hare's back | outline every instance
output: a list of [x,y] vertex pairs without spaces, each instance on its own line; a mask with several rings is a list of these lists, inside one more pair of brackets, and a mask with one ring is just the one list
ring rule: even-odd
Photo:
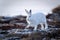
[[35,13],[37,14],[32,14],[32,17],[31,15],[30,20],[34,21],[33,20],[37,23],[35,24],[41,23],[46,21],[46,18],[44,14],[42,13]]

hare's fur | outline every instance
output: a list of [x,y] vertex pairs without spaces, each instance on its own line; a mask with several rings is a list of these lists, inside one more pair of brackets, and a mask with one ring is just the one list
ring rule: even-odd
[[[41,26],[41,30],[47,29],[48,27],[46,19],[46,17],[43,13],[39,13],[31,14],[31,10],[28,12],[25,8],[25,10],[28,15],[26,19],[28,24],[26,28],[28,28],[30,26],[34,27],[34,31],[35,30],[37,29],[37,25],[40,24]],[[45,24],[45,28],[44,26]],[[43,24],[44,24],[44,25],[43,26]]]

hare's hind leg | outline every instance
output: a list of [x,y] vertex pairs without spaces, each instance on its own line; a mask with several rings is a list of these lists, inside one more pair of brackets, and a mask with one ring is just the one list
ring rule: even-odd
[[41,30],[44,30],[44,26],[43,23],[40,23],[41,27]]
[[45,29],[48,29],[48,25],[45,21]]
[[34,30],[37,30],[37,25],[35,25],[34,28]]

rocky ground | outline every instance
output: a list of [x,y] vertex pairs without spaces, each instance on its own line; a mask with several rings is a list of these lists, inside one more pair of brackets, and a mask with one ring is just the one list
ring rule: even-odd
[[18,33],[6,33],[8,34],[1,33],[0,36],[0,40],[2,39],[5,40],[60,40],[60,31],[59,33],[60,29],[58,28],[51,28],[47,30],[42,31],[44,30],[35,30],[37,31],[27,30],[29,31],[23,30],[22,32],[22,30]]
[[[25,30],[23,29],[27,26],[26,17],[22,16],[17,16],[15,17],[0,17],[0,40],[60,40],[60,28],[50,27],[48,28],[50,29],[44,30],[40,30],[38,27],[39,30],[34,31],[33,28],[27,28],[30,30]],[[15,32],[18,28],[19,29],[18,32],[15,33]],[[37,26],[40,27],[40,25]]]

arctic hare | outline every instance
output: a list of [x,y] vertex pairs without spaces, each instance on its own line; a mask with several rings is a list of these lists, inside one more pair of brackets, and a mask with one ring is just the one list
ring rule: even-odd
[[[34,30],[36,30],[37,29],[37,26],[39,24],[41,25],[41,30],[47,29],[48,28],[46,17],[43,13],[39,13],[39,12],[38,13],[32,14],[32,11],[30,10],[29,12],[28,10],[25,9],[26,13],[28,14],[26,19],[28,24],[26,28],[28,28],[30,26],[34,27]],[[43,24],[45,24],[43,25]],[[44,25],[46,25],[44,26]]]

